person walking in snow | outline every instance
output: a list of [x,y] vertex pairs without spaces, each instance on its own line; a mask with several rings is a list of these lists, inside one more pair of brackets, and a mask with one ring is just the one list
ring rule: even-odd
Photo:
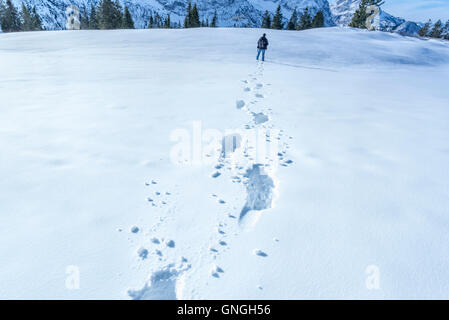
[[262,37],[258,40],[257,45],[258,52],[257,55],[256,60],[259,60],[260,53],[262,53],[262,61],[264,61],[265,55],[265,51],[267,50],[268,44],[269,44],[265,33],[264,33]]

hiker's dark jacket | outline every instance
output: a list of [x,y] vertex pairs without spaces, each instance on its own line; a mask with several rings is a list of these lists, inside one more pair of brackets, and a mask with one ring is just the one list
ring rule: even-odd
[[266,37],[262,36],[258,41],[257,46],[258,49],[261,49],[266,50],[268,46],[268,41]]

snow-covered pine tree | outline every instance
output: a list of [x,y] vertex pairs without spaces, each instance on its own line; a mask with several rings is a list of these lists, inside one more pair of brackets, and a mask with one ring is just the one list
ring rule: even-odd
[[432,21],[430,20],[418,31],[418,35],[421,37],[425,37],[428,36],[429,32],[430,32],[430,28],[432,24]]
[[89,19],[89,29],[96,29],[100,28],[98,26],[97,14],[97,10],[93,4],[91,4],[90,14]]
[[429,36],[432,38],[440,38],[442,37],[443,29],[443,25],[441,20],[438,20],[434,25],[431,31]]
[[214,14],[214,15],[211,22],[210,27],[217,27],[218,18],[217,17],[217,12],[215,9]]
[[443,33],[443,38],[447,40],[449,40],[449,20],[448,20],[445,25],[443,29],[444,30]]
[[80,10],[80,29],[89,29],[89,13],[88,13],[85,5],[83,5]]
[[308,10],[307,6],[304,10],[304,11],[300,18],[297,26],[297,30],[303,30],[310,29],[312,26],[312,18],[309,12],[309,8]]
[[298,19],[297,12],[296,8],[295,8],[289,21],[286,28],[288,30],[295,30],[297,25]]
[[117,11],[117,7],[115,3],[111,0],[102,0],[99,4],[97,11],[98,27],[101,29],[118,29],[121,25],[121,20],[122,19],[118,20],[119,14],[115,11]]
[[282,14],[280,5],[277,6],[276,12],[273,18],[272,25],[271,24],[272,29],[276,29],[280,30],[283,29],[283,21],[282,23],[283,16]]
[[39,31],[43,30],[42,23],[42,21],[40,17],[36,11],[36,7],[33,7],[31,14],[32,21],[33,23],[34,31]]
[[271,18],[270,14],[267,9],[267,12],[266,10],[263,16],[262,23],[261,27],[264,28],[269,28],[267,29],[271,28]]
[[22,2],[21,9],[21,18],[22,22],[21,25],[21,30],[24,31],[33,31],[34,29],[34,27],[30,10],[29,9],[25,4],[26,3]]
[[196,28],[201,26],[199,14],[196,3],[195,3],[192,8],[191,15],[191,27]]
[[164,27],[169,29],[170,27],[171,29],[171,21],[170,14],[168,14],[164,22]]
[[21,23],[19,14],[17,10],[10,0],[6,0],[6,4],[2,9],[3,13],[1,15],[0,19],[0,23],[3,32],[16,32],[21,30]]
[[367,8],[372,5],[378,6],[379,7],[384,4],[384,0],[361,0],[359,7],[354,14],[353,18],[349,26],[355,28],[366,29],[366,21],[370,15],[370,13],[367,13]]
[[312,28],[320,28],[324,26],[324,15],[322,11],[323,10],[319,10],[315,16],[312,21]]
[[123,9],[119,1],[120,0],[116,0],[114,3],[114,10],[113,10],[115,25],[115,29],[118,29],[122,27],[123,17]]
[[190,1],[189,0],[188,5],[186,11],[186,15],[184,21],[184,28],[190,28],[191,26],[192,7],[192,6]]
[[2,18],[6,9],[6,8],[5,4],[3,0],[0,0],[0,26],[1,28],[1,24]]
[[162,20],[158,12],[157,11],[154,17],[154,28],[161,28],[162,23],[161,19]]
[[124,11],[122,23],[122,28],[125,29],[134,29],[134,22],[130,13],[128,6],[125,6]]

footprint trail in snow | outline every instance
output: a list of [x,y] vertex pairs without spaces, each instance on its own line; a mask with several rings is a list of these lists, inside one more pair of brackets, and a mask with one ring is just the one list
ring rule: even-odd
[[[227,135],[223,139],[221,156],[211,177],[220,179],[229,178],[233,184],[242,184],[246,193],[244,204],[234,204],[236,208],[219,222],[219,230],[215,238],[211,241],[210,252],[214,261],[220,253],[220,243],[229,233],[238,237],[239,230],[245,230],[249,231],[256,227],[257,222],[264,211],[271,208],[276,194],[277,185],[276,172],[279,166],[288,166],[293,162],[287,158],[290,137],[286,137],[282,129],[276,129],[272,123],[272,108],[268,107],[265,101],[269,94],[270,84],[263,83],[264,69],[263,64],[259,64],[255,73],[249,74],[249,78],[242,80],[243,85],[242,90],[244,98],[236,99],[236,110],[245,111],[248,118],[247,122],[243,124],[243,135],[241,132]],[[260,249],[255,249],[250,254],[255,254],[262,257],[268,257],[268,254]],[[213,264],[211,275],[216,278],[223,276],[216,269]]]
[[[133,299],[179,299],[183,297],[184,287],[184,278],[192,271],[208,269],[209,273],[199,277],[210,277],[211,281],[217,281],[226,275],[224,268],[216,263],[217,257],[222,253],[233,248],[228,244],[237,241],[241,230],[249,231],[253,230],[264,211],[270,209],[276,196],[276,191],[279,183],[276,178],[276,172],[279,166],[286,167],[293,162],[287,158],[290,137],[285,136],[283,130],[275,128],[272,122],[273,116],[271,107],[267,106],[265,101],[270,94],[271,85],[263,82],[264,66],[260,62],[256,71],[242,81],[242,92],[234,107],[235,112],[246,113],[247,119],[235,133],[225,135],[222,140],[220,156],[210,173],[210,178],[216,180],[229,179],[232,186],[240,188],[245,192],[244,201],[240,203],[221,198],[217,193],[211,195],[221,210],[227,210],[218,219],[215,230],[211,234],[209,242],[201,249],[200,258],[192,265],[183,256],[175,263],[173,256],[167,259],[166,250],[174,250],[177,239],[165,239],[157,236],[157,230],[170,216],[170,212],[176,211],[176,205],[166,211],[165,216],[160,216],[160,221],[153,226],[147,234],[149,241],[139,246],[136,252],[137,257],[143,262],[151,257],[156,257],[159,262],[153,269],[147,280],[140,289],[128,289],[128,296]],[[167,207],[171,193],[155,190],[153,194],[146,199],[154,209]],[[269,259],[269,254],[262,249],[256,248],[248,254]],[[142,228],[135,226],[133,234],[142,233]],[[145,184],[153,188],[157,181]],[[190,289],[192,295],[195,289]]]

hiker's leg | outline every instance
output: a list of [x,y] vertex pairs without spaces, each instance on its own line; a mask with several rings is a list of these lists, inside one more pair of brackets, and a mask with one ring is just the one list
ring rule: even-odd
[[262,61],[264,61],[265,57],[265,50],[262,50]]
[[259,48],[258,50],[256,60],[259,60],[259,58],[261,50]]

